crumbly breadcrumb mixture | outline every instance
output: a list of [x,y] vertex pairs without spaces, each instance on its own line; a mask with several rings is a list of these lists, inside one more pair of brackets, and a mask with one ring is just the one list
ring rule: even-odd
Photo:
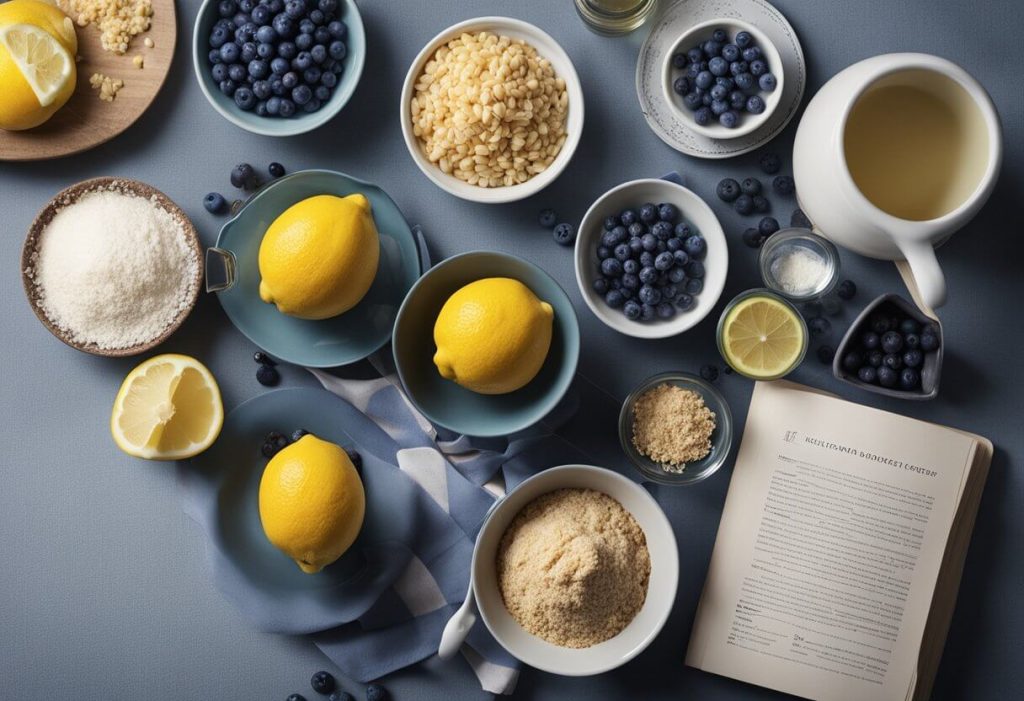
[[687,463],[703,459],[711,452],[711,437],[716,427],[716,416],[705,404],[702,396],[694,391],[663,382],[640,395],[634,405],[633,444],[638,452],[661,464],[665,472],[682,473]]
[[615,636],[627,626],[641,609],[646,598],[651,566],[645,535],[633,516],[611,497],[594,489],[558,489],[543,495],[526,505],[516,516],[502,537],[496,559],[499,588],[507,610],[528,632],[556,645],[571,648],[587,648]]
[[89,80],[91,88],[98,90],[98,96],[100,100],[108,102],[113,102],[119,92],[124,86],[123,80],[115,78],[99,73],[94,73]]
[[127,53],[132,38],[149,30],[153,13],[152,0],[58,0],[60,9],[70,16],[74,17],[78,26],[95,25],[101,33],[101,45],[103,49],[118,55]]

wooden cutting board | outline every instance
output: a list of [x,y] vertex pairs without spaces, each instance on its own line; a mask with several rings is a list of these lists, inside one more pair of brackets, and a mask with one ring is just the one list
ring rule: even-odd
[[[177,34],[174,0],[153,0],[153,16],[150,30],[133,38],[130,48],[125,55],[119,56],[103,50],[100,43],[100,32],[95,26],[77,27],[80,59],[77,64],[77,83],[75,92],[68,102],[49,121],[33,129],[22,131],[0,131],[0,161],[43,160],[78,153],[103,143],[123,132],[145,112],[161,89],[171,66]],[[113,102],[99,100],[98,90],[91,87],[89,79],[96,72],[125,81]],[[141,70],[133,64],[132,57],[138,54],[144,57],[144,66]],[[145,36],[153,40],[154,48],[144,47]]]

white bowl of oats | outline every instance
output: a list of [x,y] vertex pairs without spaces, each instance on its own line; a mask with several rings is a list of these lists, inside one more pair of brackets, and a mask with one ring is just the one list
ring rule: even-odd
[[400,116],[403,135],[411,157],[424,174],[445,191],[463,199],[486,203],[512,202],[531,196],[555,180],[570,161],[582,135],[584,104],[579,78],[568,55],[552,37],[532,24],[507,17],[479,17],[455,24],[435,36],[418,54],[407,73],[401,95]]
[[471,567],[471,587],[464,604],[448,623],[438,652],[443,658],[456,652],[478,615],[499,644],[514,657],[533,667],[559,675],[580,676],[599,674],[618,667],[642,652],[659,634],[673,606],[678,583],[679,559],[674,532],[659,505],[641,484],[610,469],[584,465],[564,465],[542,471],[521,483],[494,506],[478,534]]

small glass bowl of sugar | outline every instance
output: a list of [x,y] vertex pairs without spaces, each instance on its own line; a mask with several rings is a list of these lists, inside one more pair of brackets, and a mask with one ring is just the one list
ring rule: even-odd
[[763,280],[768,288],[794,302],[805,302],[821,298],[833,290],[838,282],[840,264],[838,250],[831,242],[805,229],[791,228],[784,229],[769,237],[762,247],[760,255],[760,267]]

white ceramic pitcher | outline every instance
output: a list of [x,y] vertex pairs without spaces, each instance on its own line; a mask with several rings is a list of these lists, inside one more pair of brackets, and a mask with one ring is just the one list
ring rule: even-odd
[[966,71],[946,59],[919,53],[895,53],[868,58],[843,70],[825,84],[807,106],[795,138],[793,164],[799,204],[819,231],[840,246],[870,257],[907,262],[899,266],[917,301],[927,308],[942,306],[946,297],[946,283],[933,250],[976,214],[992,191],[1001,163],[1002,141],[998,117],[987,93]]

